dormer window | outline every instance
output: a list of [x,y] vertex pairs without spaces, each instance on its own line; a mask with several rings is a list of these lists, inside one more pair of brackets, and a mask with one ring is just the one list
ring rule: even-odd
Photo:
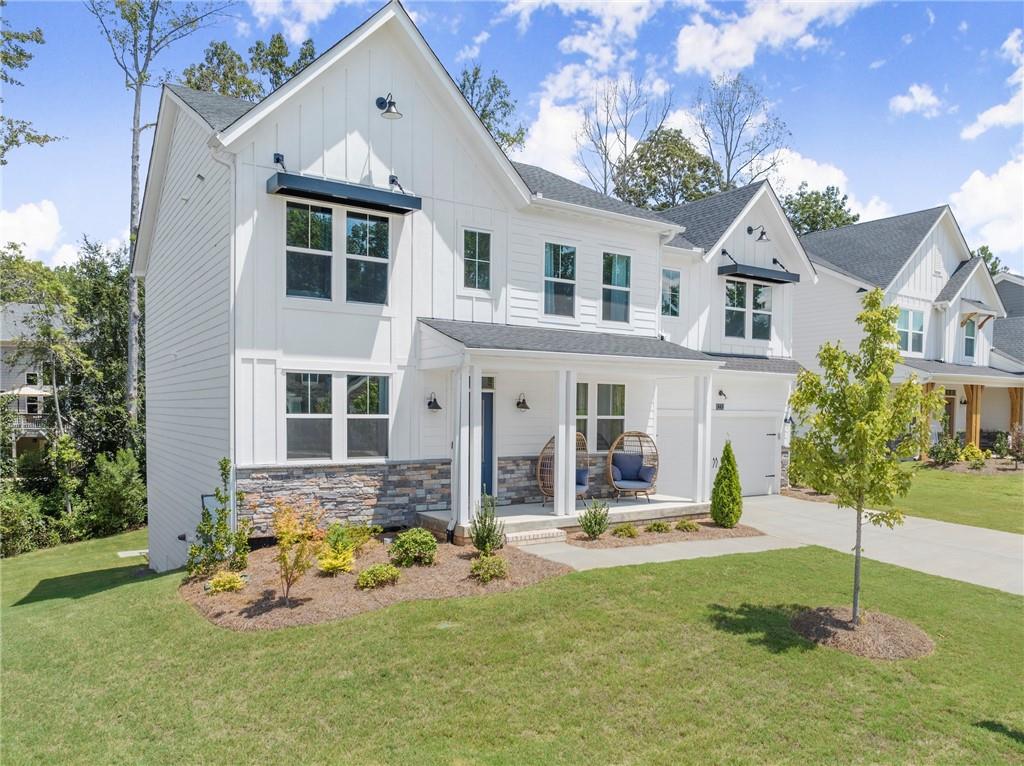
[[964,326],[964,357],[973,359],[975,355],[976,338],[977,328],[974,319],[969,319]]
[[897,325],[898,339],[898,346],[901,351],[913,353],[923,353],[924,337],[924,316],[923,311],[907,309],[900,309]]

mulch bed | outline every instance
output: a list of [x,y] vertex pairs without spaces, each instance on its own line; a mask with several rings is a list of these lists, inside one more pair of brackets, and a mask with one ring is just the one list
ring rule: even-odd
[[[602,549],[685,541],[757,536],[764,535],[759,530],[742,524],[730,529],[718,526],[708,519],[693,519],[701,528],[694,532],[684,532],[673,529],[668,532],[647,532],[643,523],[636,524],[639,534],[637,538],[624,538],[616,537],[611,534],[616,525],[610,526],[608,531],[596,540],[589,540],[582,531],[568,533],[566,542],[572,545],[587,548]],[[668,522],[674,527],[674,522]]]
[[821,607],[813,610],[802,612],[791,619],[791,627],[799,634],[813,643],[834,648],[852,654],[873,659],[891,660],[910,659],[926,656],[934,651],[934,642],[925,632],[915,625],[898,617],[878,612],[861,612],[861,625],[855,627],[851,622],[852,609],[848,607]]
[[496,593],[518,589],[573,571],[570,567],[543,559],[513,547],[505,547],[497,553],[508,562],[509,578],[484,584],[470,577],[470,568],[476,552],[473,548],[439,543],[435,566],[403,568],[397,584],[364,591],[355,586],[357,573],[374,564],[388,562],[386,546],[379,541],[372,541],[363,548],[357,558],[354,572],[326,578],[313,569],[291,588],[290,605],[285,606],[272,547],[251,551],[246,573],[250,582],[239,592],[209,595],[204,590],[205,580],[186,581],[180,588],[181,595],[209,620],[219,626],[235,630],[265,630],[334,620],[385,607],[398,602]]
[[979,469],[973,469],[965,462],[959,462],[946,466],[941,466],[935,463],[927,462],[922,465],[923,469],[977,475],[991,475],[1018,472],[1024,473],[1024,462],[1015,469],[1013,460],[993,457],[986,461],[985,466]]
[[835,497],[830,494],[821,494],[809,488],[792,486],[781,489],[780,494],[789,497],[816,502],[827,503],[835,503]]

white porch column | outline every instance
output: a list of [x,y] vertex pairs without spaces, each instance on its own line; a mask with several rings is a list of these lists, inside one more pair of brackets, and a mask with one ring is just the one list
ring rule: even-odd
[[554,376],[554,423],[555,445],[553,471],[553,508],[556,515],[565,515],[565,483],[564,478],[566,470],[566,380],[567,374],[565,370],[558,370]]
[[470,516],[469,481],[470,438],[471,434],[470,423],[469,370],[466,365],[456,370],[454,391],[455,395],[453,403],[456,409],[454,446],[451,473],[451,487],[453,519],[456,525],[468,525]]
[[469,518],[474,517],[478,509],[481,497],[482,443],[482,383],[481,368],[477,365],[470,365],[469,371],[470,446],[469,463],[469,489],[468,494]]
[[564,487],[564,507],[559,511],[560,515],[570,515],[575,511],[576,503],[575,481],[576,461],[576,389],[577,373],[573,370],[564,372],[565,378],[564,386],[565,396],[564,423],[563,427],[565,455],[564,464],[564,473],[560,474]]
[[694,500],[698,502],[707,502],[710,498],[713,475],[711,468],[712,457],[711,452],[712,388],[712,376],[708,374],[694,376],[693,456]]

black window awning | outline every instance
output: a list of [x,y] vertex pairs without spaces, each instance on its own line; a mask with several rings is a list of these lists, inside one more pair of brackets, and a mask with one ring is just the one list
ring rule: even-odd
[[800,281],[800,275],[780,269],[772,269],[742,264],[729,264],[718,267],[718,275],[731,276],[752,279],[760,281],[783,284],[788,283],[796,283]]
[[349,205],[403,215],[422,209],[422,198],[413,195],[347,182],[284,172],[276,172],[267,180],[267,192],[271,194],[280,194],[327,202]]

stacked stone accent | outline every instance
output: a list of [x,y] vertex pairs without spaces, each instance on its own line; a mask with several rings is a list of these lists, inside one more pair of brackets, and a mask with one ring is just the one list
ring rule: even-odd
[[288,502],[309,502],[316,500],[325,511],[325,524],[335,521],[378,524],[385,527],[412,526],[416,524],[416,512],[444,510],[450,508],[450,461],[445,459],[414,461],[390,461],[379,464],[296,466],[265,468],[240,468],[236,470],[237,489],[245,494],[245,501],[239,511],[239,517],[252,520],[254,537],[269,536],[273,503],[277,498]]
[[[497,457],[497,485],[498,491],[497,504],[501,506],[505,505],[542,502],[544,498],[540,491],[537,479],[537,456],[520,456],[516,457]],[[606,469],[607,453],[599,453],[590,455],[590,474],[587,498],[610,498],[614,496],[614,492],[608,481]]]
[[781,465],[780,488],[788,488],[790,485],[789,480],[790,448],[783,446],[781,449]]

